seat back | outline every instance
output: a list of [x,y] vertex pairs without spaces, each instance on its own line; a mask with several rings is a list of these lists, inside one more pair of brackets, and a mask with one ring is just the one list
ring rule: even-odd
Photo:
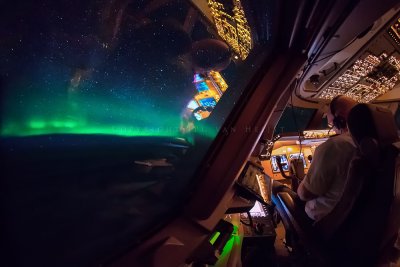
[[[397,260],[392,258],[391,252],[393,249],[393,244],[396,249],[400,251],[400,157],[397,157],[396,161],[395,178],[393,186],[393,200],[390,207],[388,223],[382,241],[380,245],[380,261],[382,264],[388,261],[393,260]],[[398,142],[394,145],[400,150],[400,143]]]
[[[400,168],[398,157],[398,148],[392,144],[398,142],[397,129],[392,114],[388,110],[369,104],[360,104],[352,109],[348,119],[348,128],[358,148],[358,154],[353,158],[348,171],[347,180],[342,197],[330,214],[325,217],[315,225],[329,246],[333,253],[343,266],[372,266],[378,259],[380,250],[385,246],[384,242],[390,242],[397,233],[399,225],[398,218],[393,222],[391,217],[399,217],[399,212],[395,212],[397,203],[395,191],[397,190],[396,168]],[[342,259],[347,259],[344,265]]]

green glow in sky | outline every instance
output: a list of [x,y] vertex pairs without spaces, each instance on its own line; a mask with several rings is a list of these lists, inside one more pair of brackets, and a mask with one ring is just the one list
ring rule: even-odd
[[[1,127],[1,136],[26,136],[50,134],[102,134],[124,136],[147,136],[170,137],[182,137],[182,135],[179,131],[179,125],[171,125],[171,127],[137,127],[126,124],[109,124],[99,125],[95,123],[80,123],[76,121],[59,119],[55,120],[37,120],[33,119],[26,122],[18,122],[12,121],[5,123],[5,127]],[[217,133],[217,129],[213,129],[201,128],[203,129],[195,130],[197,134],[210,138],[214,138]]]
[[59,120],[53,121],[39,121],[33,120],[28,122],[24,128],[17,125],[10,124],[2,129],[2,136],[25,136],[49,134],[104,134],[124,136],[179,136],[178,128],[173,129],[151,128],[130,127],[125,125],[106,125],[100,126],[80,125],[73,121],[63,121]]
[[[67,96],[59,97],[40,95],[36,95],[27,99],[8,99],[2,123],[1,132],[1,136],[26,136],[50,134],[101,134],[125,136],[185,137],[180,131],[181,118],[178,107],[170,108],[161,107],[162,100],[136,101],[129,101],[124,98],[89,97],[86,95],[80,95],[76,92],[71,92]],[[214,138],[218,132],[217,129],[204,127],[195,130],[197,134],[210,138]]]

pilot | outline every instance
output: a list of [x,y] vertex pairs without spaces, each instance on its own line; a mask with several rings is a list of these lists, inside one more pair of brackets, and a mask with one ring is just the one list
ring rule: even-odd
[[310,167],[307,174],[304,179],[300,184],[298,188],[297,193],[301,200],[306,201],[305,206],[305,211],[312,220],[317,221],[321,219],[331,211],[339,200],[342,194],[346,180],[347,172],[351,160],[356,152],[356,147],[347,129],[347,120],[349,111],[358,103],[351,98],[344,96],[337,96],[331,101],[327,115],[328,122],[338,135],[330,138],[324,143],[317,147]]

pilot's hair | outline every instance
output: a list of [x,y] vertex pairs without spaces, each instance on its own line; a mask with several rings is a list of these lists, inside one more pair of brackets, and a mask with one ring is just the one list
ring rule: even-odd
[[347,118],[348,114],[350,111],[357,103],[355,100],[349,97],[343,95],[339,95],[335,97],[334,97],[329,105],[332,116],[333,114],[334,120],[333,118],[333,123],[336,128],[340,130],[347,128]]

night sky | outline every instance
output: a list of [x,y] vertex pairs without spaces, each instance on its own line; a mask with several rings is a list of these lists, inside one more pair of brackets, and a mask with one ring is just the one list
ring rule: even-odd
[[63,133],[84,134],[108,134],[128,136],[180,136],[179,128],[182,122],[181,117],[186,105],[196,92],[192,82],[194,72],[185,56],[190,50],[192,38],[182,30],[183,19],[188,7],[180,5],[168,5],[147,14],[139,11],[144,2],[139,1],[124,8],[125,15],[119,18],[113,9],[106,5],[106,1],[88,1],[84,3],[76,1],[42,1],[41,4],[25,3],[17,4],[17,9],[9,13],[1,36],[6,36],[1,44],[0,58],[0,70],[4,84],[1,136],[22,136]]

